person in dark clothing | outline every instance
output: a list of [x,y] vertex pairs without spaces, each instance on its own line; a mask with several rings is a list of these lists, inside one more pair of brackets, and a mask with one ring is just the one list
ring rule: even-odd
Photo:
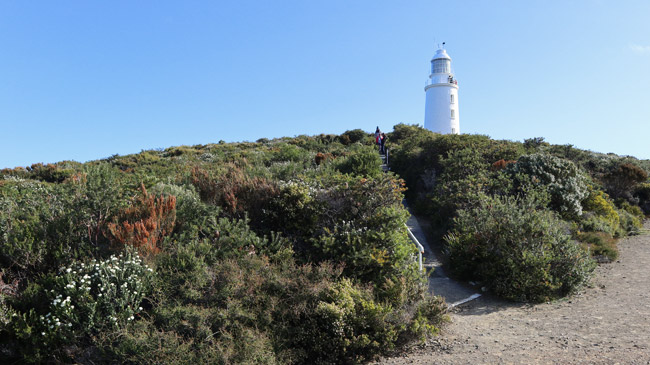
[[385,147],[385,143],[387,138],[385,134],[383,133],[381,133],[380,138],[380,154],[385,155],[386,152]]

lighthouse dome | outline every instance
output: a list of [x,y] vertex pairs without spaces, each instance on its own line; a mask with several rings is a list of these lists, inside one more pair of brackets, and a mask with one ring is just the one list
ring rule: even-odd
[[432,57],[432,61],[439,59],[442,59],[451,60],[450,56],[448,55],[445,49],[441,48],[437,50],[433,58]]

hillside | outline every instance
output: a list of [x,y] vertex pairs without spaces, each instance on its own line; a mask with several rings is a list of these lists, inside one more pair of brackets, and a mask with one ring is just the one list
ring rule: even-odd
[[521,143],[474,135],[438,135],[414,126],[398,125],[388,136],[391,173],[383,173],[372,135],[357,129],[338,135],[302,136],[252,142],[173,147],[84,163],[69,162],[2,170],[0,184],[0,357],[29,362],[117,362],[306,363],[362,362],[391,352],[412,341],[437,333],[446,318],[444,301],[427,292],[426,276],[418,271],[416,250],[409,240],[404,224],[409,215],[402,205],[404,193],[421,215],[429,218],[446,248],[450,268],[457,277],[482,282],[495,294],[516,301],[543,301],[571,294],[587,282],[597,261],[604,262],[617,258],[616,239],[637,232],[650,208],[650,162],[548,144],[538,137]]

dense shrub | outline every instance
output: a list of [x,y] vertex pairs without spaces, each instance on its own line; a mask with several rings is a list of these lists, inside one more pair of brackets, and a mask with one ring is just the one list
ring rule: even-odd
[[382,173],[381,164],[381,159],[378,153],[372,148],[360,148],[345,158],[339,160],[336,165],[337,170],[343,173],[369,177],[375,177]]
[[195,166],[191,173],[191,182],[198,191],[203,201],[221,208],[228,216],[241,219],[248,215],[253,223],[259,226],[265,226],[263,210],[267,209],[270,202],[278,193],[278,188],[276,183],[264,177],[258,176],[252,176],[242,168],[234,164],[228,164],[225,171],[220,171],[215,175],[206,170]]
[[75,207],[78,198],[65,194],[70,190],[65,186],[56,186],[31,180],[11,178],[0,182],[0,268],[6,269],[5,274],[12,280],[17,278],[21,280],[40,271],[48,271],[68,262],[76,257],[92,252],[92,248],[85,246],[81,239],[87,237],[87,231],[80,221],[79,207]]
[[645,214],[650,214],[650,183],[642,183],[637,185],[635,189],[634,196],[638,199],[640,208],[642,209]]
[[346,145],[352,144],[358,142],[362,142],[369,137],[368,133],[360,129],[352,129],[354,130],[349,130],[343,133],[340,137],[342,143]]
[[[438,135],[419,126],[395,125],[395,130],[390,137],[393,144],[398,144],[391,149],[391,170],[397,172],[406,182],[409,187],[408,198],[417,201],[422,201],[428,195],[432,195],[434,187],[438,182],[446,180],[442,176],[445,172],[445,161],[461,151],[465,150],[464,155],[473,155],[472,160],[478,165],[487,167],[500,160],[515,160],[525,152],[521,143],[493,140],[486,136],[478,135]],[[438,208],[434,206],[422,209],[428,214],[432,214]],[[470,180],[473,176],[466,176]]]
[[612,167],[604,177],[605,188],[613,198],[622,198],[628,200],[633,200],[633,195],[635,186],[640,183],[645,182],[649,176],[643,169],[636,165],[629,163],[622,163]]
[[48,256],[47,237],[47,229],[55,213],[52,208],[58,204],[50,198],[51,189],[42,183],[13,178],[8,180],[4,180],[0,188],[0,262],[3,268],[14,267],[20,270],[29,270],[44,264]]
[[611,235],[615,235],[620,226],[620,218],[615,206],[604,192],[591,190],[588,196],[583,202],[584,211],[588,211],[581,219],[583,230],[606,232]]
[[30,172],[30,177],[34,179],[49,182],[59,183],[72,176],[75,172],[75,170],[71,168],[62,167],[61,164],[48,164],[44,165],[41,163],[37,163],[39,164],[34,164],[27,168],[27,171]]
[[432,218],[437,222],[441,224],[446,225],[449,219],[453,218],[457,210],[471,207],[477,202],[480,194],[486,190],[490,182],[490,177],[488,173],[489,165],[485,163],[478,151],[468,148],[452,152],[445,158],[441,160],[440,165],[443,172],[439,177],[439,181],[433,189],[431,198],[433,205],[432,209],[433,213]]
[[372,293],[355,286],[346,278],[322,292],[318,301],[306,321],[307,325],[300,337],[303,347],[313,350],[304,360],[308,363],[335,363],[343,359],[347,359],[351,362],[359,362],[363,360],[370,359],[383,352],[393,349],[400,333],[398,318],[393,317],[394,314],[390,307],[373,301]]
[[639,233],[642,226],[642,222],[638,216],[625,210],[619,210],[618,213],[620,217],[620,232],[617,232],[619,236],[634,235]]
[[548,190],[551,196],[551,206],[553,209],[567,217],[576,217],[582,215],[582,200],[586,198],[588,193],[587,185],[587,181],[583,174],[572,162],[555,157],[551,155],[541,154],[524,155],[518,159],[517,163],[508,165],[506,171],[514,174],[521,173],[531,176],[533,184],[542,185]]
[[298,161],[302,159],[305,154],[300,148],[294,145],[286,143],[282,143],[276,147],[272,158],[276,161]]
[[454,219],[454,229],[446,238],[451,266],[455,273],[464,278],[478,280],[498,295],[514,300],[533,301],[537,302],[561,296],[574,291],[586,282],[594,267],[592,262],[584,251],[571,240],[560,220],[552,212],[535,210],[538,204],[530,199],[518,199],[511,197],[493,197],[483,196],[476,208],[458,211],[458,217]]

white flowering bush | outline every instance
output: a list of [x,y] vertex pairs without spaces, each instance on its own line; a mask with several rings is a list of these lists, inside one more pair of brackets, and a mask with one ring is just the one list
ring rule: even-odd
[[136,318],[142,310],[141,303],[150,290],[153,270],[144,263],[135,251],[128,250],[119,255],[100,261],[93,260],[88,263],[77,262],[67,267],[61,268],[55,281],[53,289],[49,290],[47,295],[50,301],[48,313],[39,317],[42,331],[39,334],[47,339],[67,339],[79,330],[85,332],[94,329],[123,327]]

